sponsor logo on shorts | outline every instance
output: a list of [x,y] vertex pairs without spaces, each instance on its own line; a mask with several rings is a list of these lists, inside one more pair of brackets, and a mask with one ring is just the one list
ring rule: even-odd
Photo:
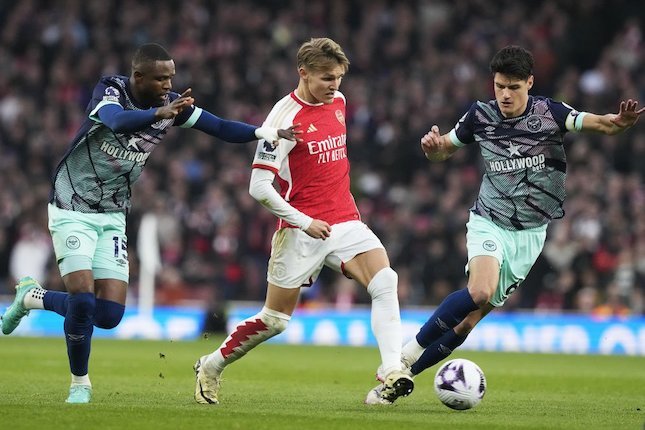
[[491,240],[485,240],[483,244],[483,248],[487,251],[491,252],[496,250],[497,248],[497,246],[495,242]]
[[78,249],[80,246],[80,240],[75,236],[69,236],[66,241],[66,246],[70,249]]

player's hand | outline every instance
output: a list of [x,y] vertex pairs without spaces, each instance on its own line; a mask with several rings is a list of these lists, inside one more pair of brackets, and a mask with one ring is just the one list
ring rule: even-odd
[[189,88],[182,93],[178,98],[174,100],[169,104],[165,106],[159,107],[155,113],[155,117],[158,119],[170,119],[174,118],[186,108],[193,105],[194,99],[191,95],[192,89]]
[[314,219],[310,225],[304,232],[312,238],[325,240],[330,236],[331,230],[331,226],[326,222],[318,219]]
[[427,159],[435,162],[433,155],[441,151],[442,147],[441,136],[439,129],[437,125],[433,125],[430,131],[421,138],[421,147]]
[[192,88],[188,88],[182,93],[178,99],[185,98],[192,98]]
[[255,130],[255,134],[258,139],[262,139],[266,142],[270,143],[275,148],[278,144],[280,139],[282,138],[294,141],[302,141],[302,139],[296,136],[303,132],[299,130],[295,130],[301,125],[296,123],[287,129],[279,129],[272,127],[264,126],[260,127]]
[[616,126],[621,128],[625,128],[633,126],[636,122],[641,114],[645,111],[645,107],[638,110],[636,110],[638,106],[638,101],[630,99],[626,101],[622,101],[620,104],[619,113],[610,121]]
[[[287,129],[278,129],[277,132],[278,136],[281,138],[293,141],[301,142],[304,140],[298,136],[304,132],[298,128],[302,124],[298,123],[293,125]],[[277,145],[277,141],[274,146]]]

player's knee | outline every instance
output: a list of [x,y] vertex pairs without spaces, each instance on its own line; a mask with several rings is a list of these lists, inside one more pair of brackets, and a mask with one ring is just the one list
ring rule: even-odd
[[385,267],[376,274],[374,278],[379,277],[384,284],[394,291],[396,291],[398,286],[398,276],[397,272],[390,267]]
[[374,275],[367,288],[369,294],[374,298],[382,294],[388,294],[395,293],[396,295],[398,284],[398,275],[390,266],[382,269]]
[[490,291],[484,288],[478,288],[477,286],[469,285],[468,288],[469,293],[474,303],[481,308],[491,300],[493,296],[494,290]]
[[116,327],[120,322],[124,314],[125,306],[116,302],[105,300],[97,299],[96,310],[93,321],[96,327],[104,329],[111,329]]
[[70,294],[69,298],[68,307],[68,316],[70,313],[75,316],[73,317],[85,319],[90,318],[94,315],[96,306],[96,301],[94,293],[78,293],[76,294]]

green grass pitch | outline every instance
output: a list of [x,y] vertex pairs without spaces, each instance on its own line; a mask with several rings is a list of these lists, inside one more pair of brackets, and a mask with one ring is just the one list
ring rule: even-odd
[[480,365],[487,377],[488,390],[481,404],[470,411],[453,411],[440,404],[434,393],[432,383],[436,366],[417,377],[415,393],[391,406],[366,406],[362,402],[367,391],[375,385],[373,374],[379,360],[376,348],[296,346],[264,344],[228,368],[224,376],[220,405],[199,405],[193,402],[194,377],[191,366],[197,358],[215,348],[223,338],[217,337],[193,342],[94,340],[90,368],[94,391],[93,402],[88,405],[68,405],[64,403],[70,381],[64,339],[0,337],[0,421],[2,429],[228,429],[299,429],[400,429],[643,429],[645,421],[645,359],[641,357],[526,354],[459,351],[451,356],[471,359]]

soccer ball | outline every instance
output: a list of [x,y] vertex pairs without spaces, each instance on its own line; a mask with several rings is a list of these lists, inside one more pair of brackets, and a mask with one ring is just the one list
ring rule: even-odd
[[454,359],[444,363],[438,370],[435,376],[434,387],[437,395],[442,403],[450,408],[458,410],[464,410],[472,408],[479,404],[485,394],[486,388],[486,380],[484,374],[478,365],[471,361],[466,359]]

